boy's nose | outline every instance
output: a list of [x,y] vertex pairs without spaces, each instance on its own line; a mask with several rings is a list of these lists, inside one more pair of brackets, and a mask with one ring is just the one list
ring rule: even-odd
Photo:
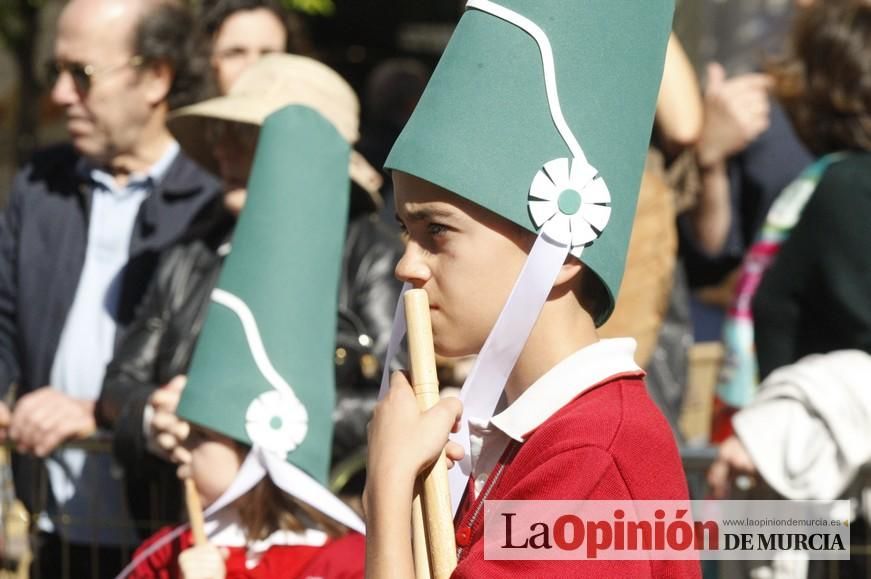
[[395,277],[401,281],[412,284],[416,288],[420,288],[429,280],[431,273],[429,268],[422,258],[420,247],[413,241],[409,240],[405,247],[405,251],[395,267]]

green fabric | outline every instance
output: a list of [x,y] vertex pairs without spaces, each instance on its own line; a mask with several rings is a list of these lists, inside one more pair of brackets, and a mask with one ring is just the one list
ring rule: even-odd
[[[470,200],[534,232],[536,228],[527,210],[527,194],[534,175],[551,159],[572,156],[550,116],[541,57],[536,41],[520,27],[472,8],[463,15],[415,111],[387,159],[386,166],[427,180]],[[611,307],[597,321],[600,325],[609,316],[620,285],[654,113],[673,10],[673,0],[505,0],[498,3],[525,16],[544,30],[553,48],[558,92],[564,117],[592,165],[601,173],[611,193],[613,213],[603,235],[583,252],[582,260],[603,280],[611,295]]]
[[[308,432],[300,446],[287,454],[287,460],[324,484],[327,478],[334,403],[334,358],[337,294],[350,191],[348,171],[350,148],[330,123],[310,108],[294,105],[283,109],[268,117],[261,130],[245,208],[235,231],[232,248],[219,279],[218,287],[244,300],[255,317],[266,352],[274,368],[291,387],[308,412]],[[256,365],[237,314],[212,299],[178,410],[180,417],[252,445],[246,426],[246,411],[254,398],[273,389]]]

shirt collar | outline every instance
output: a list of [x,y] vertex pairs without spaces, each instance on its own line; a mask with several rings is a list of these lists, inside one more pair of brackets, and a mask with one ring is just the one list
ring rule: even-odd
[[588,389],[614,376],[624,374],[643,375],[643,370],[633,361],[637,342],[631,338],[604,339],[581,349],[564,359],[536,381],[508,407],[492,417],[491,423],[517,442],[523,442],[526,436],[563,407]]
[[301,531],[277,530],[264,539],[252,542],[248,541],[241,526],[238,512],[233,509],[224,509],[218,513],[210,520],[205,522],[205,531],[210,534],[209,541],[213,544],[225,547],[246,547],[246,568],[251,569],[257,566],[263,555],[273,546],[302,546],[319,547],[326,544],[328,537],[325,532],[316,529],[308,528]]
[[[131,174],[128,186],[135,184],[143,184],[151,187],[162,181],[173,162],[180,152],[180,147],[177,141],[172,140],[161,157],[143,174],[139,173]],[[119,189],[113,176],[108,172],[85,157],[80,157],[77,164],[77,172],[83,177],[102,186],[110,191],[114,191]]]
[[305,529],[301,531],[277,530],[264,539],[250,542],[247,540],[237,512],[232,508],[223,510],[205,523],[205,531],[211,534],[209,541],[217,545],[231,547],[247,547],[249,553],[264,552],[272,546],[320,546],[326,543],[328,537],[325,532],[315,529]]

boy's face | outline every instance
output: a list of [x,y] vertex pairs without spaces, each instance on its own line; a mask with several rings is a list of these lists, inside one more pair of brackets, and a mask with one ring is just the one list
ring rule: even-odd
[[405,251],[395,270],[398,278],[426,291],[429,298],[435,349],[438,354],[451,357],[475,354],[480,350],[507,299],[535,239],[531,233],[487,210],[433,184],[396,170],[393,175],[397,214],[406,242]]

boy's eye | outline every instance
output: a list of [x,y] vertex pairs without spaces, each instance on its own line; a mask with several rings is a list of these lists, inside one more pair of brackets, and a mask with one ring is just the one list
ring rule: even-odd
[[428,223],[427,226],[427,232],[432,236],[437,236],[448,231],[448,228],[444,225],[437,223]]

